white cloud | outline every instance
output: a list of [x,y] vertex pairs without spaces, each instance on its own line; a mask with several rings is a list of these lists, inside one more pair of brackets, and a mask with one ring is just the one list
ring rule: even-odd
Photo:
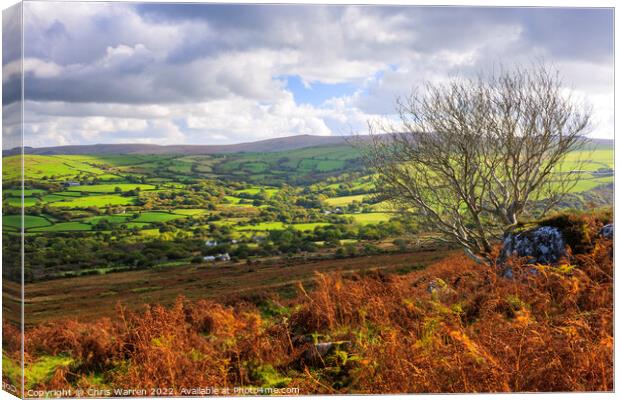
[[[96,104],[80,105],[75,109],[73,104],[56,102],[50,108],[46,102],[28,102],[26,109],[25,126],[29,146],[41,146],[52,145],[57,138],[63,138],[62,143],[94,143],[115,141],[119,142],[138,141],[164,144],[193,143],[225,143],[249,141],[300,134],[329,135],[333,133],[322,118],[330,115],[331,111],[306,105],[296,105],[291,94],[283,98],[268,105],[262,105],[252,100],[239,97],[217,100],[194,104],[173,104],[165,106],[154,106],[100,105]],[[183,132],[179,126],[187,127]]]
[[[592,101],[599,124],[595,135],[610,137],[613,131],[613,60],[606,55],[600,35],[587,39],[594,22],[563,28],[557,26],[558,17],[550,11],[497,9],[376,7],[257,6],[248,14],[232,8],[181,13],[175,6],[153,5],[158,15],[147,14],[137,6],[125,3],[34,3],[26,3],[26,58],[24,62],[27,79],[26,123],[31,145],[133,141],[160,143],[227,143],[298,134],[341,134],[364,129],[366,120],[394,113],[395,96],[408,94],[411,88],[427,80],[440,82],[455,74],[468,76],[500,64],[527,63],[539,57],[555,63],[578,92]],[[336,94],[322,104],[298,104],[281,76],[298,75],[307,89],[316,83],[329,84],[347,83],[358,88],[355,93]],[[19,72],[19,66],[11,64],[4,67],[3,83]],[[576,43],[573,49],[556,39],[557,34]],[[554,22],[551,38],[546,22]]]

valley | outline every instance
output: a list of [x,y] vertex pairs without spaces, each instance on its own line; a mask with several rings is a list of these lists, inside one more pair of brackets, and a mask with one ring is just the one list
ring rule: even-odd
[[[178,154],[26,154],[24,161],[25,169],[24,210],[26,305],[29,326],[65,316],[69,308],[77,319],[114,314],[115,304],[171,303],[179,293],[195,299],[210,297],[225,301],[248,292],[258,296],[267,293],[287,295],[298,282],[311,282],[315,272],[382,270],[387,273],[416,269],[445,255],[446,251],[434,251],[433,234],[418,226],[415,217],[398,209],[375,194],[373,176],[364,169],[360,151],[346,143],[263,153],[251,152],[194,155]],[[598,143],[580,154],[571,154],[565,163],[566,168],[576,168],[575,159],[587,160],[579,166],[580,180],[563,206],[578,208],[586,203],[608,204],[609,190],[602,190],[613,183],[613,150]],[[3,226],[6,252],[15,256],[5,260],[4,275],[11,280],[19,279],[18,242],[10,239],[19,234],[21,224],[18,156],[4,156]]]

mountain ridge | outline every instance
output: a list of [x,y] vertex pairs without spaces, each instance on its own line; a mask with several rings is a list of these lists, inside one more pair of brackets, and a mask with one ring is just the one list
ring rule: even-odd
[[[235,153],[240,152],[275,152],[328,145],[347,144],[347,139],[356,138],[364,138],[368,136],[330,136],[308,135],[297,135],[293,136],[266,139],[252,142],[245,142],[234,144],[212,145],[193,145],[189,144],[171,145],[144,144],[138,143],[99,144],[85,145],[68,145],[36,148],[32,147],[24,147],[24,154],[45,155],[54,155],[63,154],[67,155],[80,154],[182,154],[189,155]],[[19,154],[19,147],[8,150],[3,150],[3,156]]]
[[[369,140],[369,135],[349,136],[324,136],[304,134],[300,135],[281,137],[233,144],[213,145],[194,145],[190,144],[168,145],[133,143],[100,144],[82,145],[71,145],[44,147],[37,148],[33,147],[24,147],[24,154],[42,155],[113,154],[174,154],[187,155],[226,154],[244,152],[275,152],[322,146],[350,144],[351,140],[363,142]],[[597,145],[613,146],[613,139],[588,139],[590,143]],[[16,155],[20,153],[20,147],[2,151],[4,156]]]

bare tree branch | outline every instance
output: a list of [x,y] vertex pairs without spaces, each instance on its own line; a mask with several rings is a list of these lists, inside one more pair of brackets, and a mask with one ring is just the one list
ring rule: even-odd
[[562,170],[567,154],[582,147],[590,124],[591,109],[577,104],[564,90],[558,73],[541,64],[528,68],[518,68],[488,77],[480,76],[474,79],[456,79],[440,84],[425,83],[422,92],[397,100],[397,111],[401,121],[398,125],[379,121],[369,122],[370,144],[363,147],[366,160],[377,172],[377,186],[380,197],[389,200],[442,235],[443,239],[461,246],[477,261],[489,261],[493,243],[514,229],[534,201],[545,200],[545,212],[559,202],[578,182],[579,174]]

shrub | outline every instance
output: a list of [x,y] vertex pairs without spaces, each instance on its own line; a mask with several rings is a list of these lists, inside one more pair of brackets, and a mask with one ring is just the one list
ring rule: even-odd
[[561,232],[568,246],[572,249],[573,253],[579,254],[588,252],[592,250],[593,243],[590,233],[597,222],[590,216],[578,213],[563,213],[549,217],[539,223],[544,226],[550,226],[558,228]]

